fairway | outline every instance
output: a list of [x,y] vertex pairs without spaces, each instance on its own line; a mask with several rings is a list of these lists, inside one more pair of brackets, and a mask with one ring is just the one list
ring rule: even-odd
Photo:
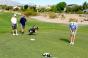
[[[52,56],[52,58],[88,58],[88,44],[87,46],[88,42],[88,25],[80,25],[78,29],[77,38],[75,44],[76,45],[70,46],[69,43],[68,39],[69,37],[69,32],[68,25],[60,24],[52,23],[48,23],[39,21],[29,18],[27,19],[27,23],[25,33],[23,35],[19,33],[19,35],[17,36],[13,36],[11,33],[11,25],[10,20],[12,15],[13,14],[9,13],[0,12],[0,58],[45,58],[40,54],[47,52],[49,52]],[[28,35],[28,29],[32,26],[34,25],[37,25],[39,28],[38,33],[37,31],[36,35]],[[18,17],[18,29],[20,32],[19,16]],[[31,39],[35,39],[36,40],[31,40]]]

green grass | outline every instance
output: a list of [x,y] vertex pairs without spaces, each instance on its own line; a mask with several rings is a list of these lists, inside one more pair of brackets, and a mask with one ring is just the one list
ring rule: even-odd
[[[77,34],[77,38],[74,46],[70,46],[68,40],[69,36],[69,32],[68,25],[61,24],[47,23],[38,21],[31,19],[27,19],[26,31],[25,34],[21,35],[21,34],[18,36],[12,36],[11,31],[11,25],[10,21],[12,14],[10,13],[2,13],[4,12],[0,13],[0,58],[43,58],[41,54],[45,52],[47,52],[51,53],[52,57],[61,58],[88,58],[88,44],[87,46],[88,42],[88,25],[84,26],[79,26],[78,32]],[[31,27],[33,25],[37,25],[39,28],[39,30],[35,36],[33,34],[32,36],[28,35],[27,36],[28,32],[27,32],[30,26]],[[33,41],[30,41],[31,38],[35,38],[37,40]],[[20,30],[20,24],[18,24],[18,30]],[[19,23],[19,18],[18,21]]]

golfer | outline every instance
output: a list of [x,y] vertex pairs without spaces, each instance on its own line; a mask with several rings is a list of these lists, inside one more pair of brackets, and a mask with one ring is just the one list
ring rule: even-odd
[[12,31],[13,35],[18,35],[17,30],[17,20],[16,15],[15,13],[11,19],[12,27]]
[[77,29],[78,27],[77,20],[74,20],[74,19],[70,22],[69,26],[70,30],[70,44],[73,45],[74,45],[74,43],[76,36]]
[[21,29],[22,35],[24,32],[26,20],[25,16],[23,14],[21,18],[20,19]]

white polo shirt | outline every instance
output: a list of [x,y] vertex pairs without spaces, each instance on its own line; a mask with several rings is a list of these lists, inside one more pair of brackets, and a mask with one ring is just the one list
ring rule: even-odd
[[12,17],[11,19],[11,23],[14,24],[18,23],[17,22],[17,18],[16,17]]

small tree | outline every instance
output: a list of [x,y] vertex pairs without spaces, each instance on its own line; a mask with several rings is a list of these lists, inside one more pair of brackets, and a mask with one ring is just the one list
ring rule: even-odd
[[74,13],[82,13],[82,6],[78,5],[73,5],[75,6],[70,6],[72,7],[68,6],[66,8],[66,12],[69,13],[69,12]]
[[60,12],[64,11],[65,6],[66,8],[66,3],[65,2],[61,2],[57,4],[56,7],[58,12]]
[[8,10],[12,10],[14,8],[11,6],[6,6],[6,8],[4,9]]
[[86,2],[84,2],[83,5],[83,9],[87,9],[88,7],[88,3]]
[[6,9],[7,6],[5,5],[1,5],[2,10],[3,9]]
[[51,6],[51,11],[56,12],[57,12],[57,10],[56,5],[52,5],[54,6]]
[[27,10],[28,9],[28,5],[24,5],[24,10]]
[[41,12],[45,12],[46,10],[46,8],[42,7],[37,9],[39,10],[37,11]]
[[30,6],[29,9],[31,9],[36,12],[37,11],[36,6]]
[[37,11],[36,13],[33,9],[29,9],[27,10],[26,10],[22,13],[26,16],[36,16],[37,15]]

